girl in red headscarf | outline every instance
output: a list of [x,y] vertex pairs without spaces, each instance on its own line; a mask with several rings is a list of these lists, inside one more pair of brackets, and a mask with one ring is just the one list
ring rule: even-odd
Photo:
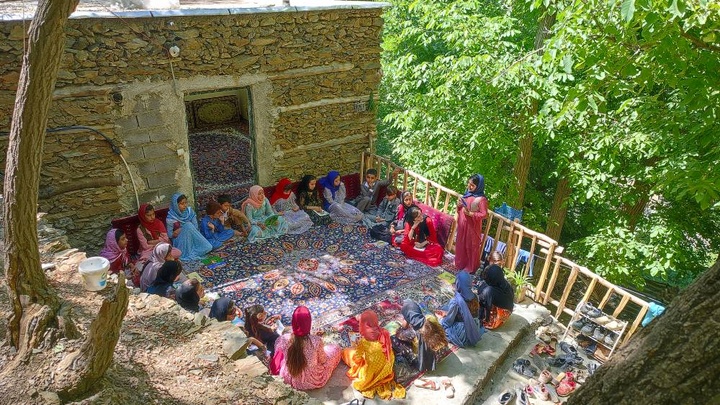
[[[147,261],[152,254],[154,247],[160,243],[170,243],[166,228],[162,221],[156,218],[155,214],[155,210],[153,206],[149,204],[142,204],[138,211],[138,217],[140,221],[136,233],[139,244],[140,261]],[[182,252],[176,248],[172,248],[171,253],[172,257],[176,260],[181,256]]]
[[320,388],[326,384],[339,362],[342,353],[340,347],[336,345],[325,345],[321,337],[311,333],[312,320],[308,307],[300,306],[295,309],[292,319],[292,333],[280,336],[275,343],[275,353],[270,370],[272,374],[280,375],[287,384],[298,390],[308,390]]
[[270,203],[275,211],[284,217],[288,225],[288,234],[300,234],[306,232],[314,225],[308,213],[301,209],[297,203],[297,199],[295,194],[292,190],[292,183],[288,178],[284,178],[279,181],[271,198]]
[[380,327],[377,314],[369,309],[361,314],[359,323],[360,333],[362,337],[356,348],[348,348],[343,351],[343,360],[350,368],[346,375],[354,379],[352,384],[353,388],[360,392],[365,398],[372,398],[377,394],[381,399],[400,398],[405,398],[405,388],[394,381],[394,375],[393,366],[395,358],[389,333],[386,329]]

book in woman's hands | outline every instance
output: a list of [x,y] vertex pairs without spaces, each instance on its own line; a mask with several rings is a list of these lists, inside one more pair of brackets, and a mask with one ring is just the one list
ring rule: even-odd
[[330,214],[328,212],[324,210],[319,210],[321,211],[315,211],[315,213],[319,216],[325,216]]
[[275,214],[274,214],[265,219],[265,221],[264,222],[266,226],[273,226],[277,224],[278,222],[279,215]]

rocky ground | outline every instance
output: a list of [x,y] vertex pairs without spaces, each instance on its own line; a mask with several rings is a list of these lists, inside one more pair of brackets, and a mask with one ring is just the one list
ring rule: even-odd
[[[265,366],[254,357],[245,357],[246,338],[238,328],[228,323],[218,323],[200,315],[191,314],[178,307],[173,301],[158,297],[139,294],[130,296],[130,303],[115,351],[113,363],[96,390],[75,404],[299,404],[315,402],[304,393],[295,391],[277,379],[267,374]],[[0,287],[0,393],[1,403],[28,404],[60,404],[59,398],[50,389],[63,381],[56,381],[56,369],[62,359],[81,345],[82,340],[59,340],[54,347],[36,351],[28,365],[21,367],[9,376],[1,371],[13,357],[14,350],[4,344],[9,306],[6,285]],[[64,300],[71,303],[73,318],[80,332],[84,334],[97,313],[104,297],[110,295],[116,284],[111,282],[109,287],[100,293],[86,291],[76,265],[86,257],[85,253],[69,248],[60,232],[49,227],[40,220],[39,230],[43,263],[56,263],[54,268],[46,271],[47,278]]]

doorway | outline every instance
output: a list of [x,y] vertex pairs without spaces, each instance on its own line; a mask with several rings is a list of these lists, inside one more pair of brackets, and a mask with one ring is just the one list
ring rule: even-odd
[[188,129],[188,140],[190,156],[190,164],[196,205],[199,210],[203,210],[209,201],[216,200],[218,195],[227,194],[236,202],[247,196],[249,189],[255,182],[257,175],[255,163],[255,142],[252,134],[249,89],[242,88],[222,91],[189,94],[185,100]]

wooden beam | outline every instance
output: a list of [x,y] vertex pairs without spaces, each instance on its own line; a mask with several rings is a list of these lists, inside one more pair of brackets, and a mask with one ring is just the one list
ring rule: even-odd
[[561,261],[558,257],[555,261],[555,264],[553,270],[546,292],[545,297],[543,301],[543,305],[547,304],[549,299],[552,298],[552,293],[554,289],[559,273],[561,265]]
[[568,298],[579,273],[579,269],[577,266],[573,266],[567,283],[564,290],[560,300],[558,306],[555,316],[557,319],[565,308],[566,304]]

